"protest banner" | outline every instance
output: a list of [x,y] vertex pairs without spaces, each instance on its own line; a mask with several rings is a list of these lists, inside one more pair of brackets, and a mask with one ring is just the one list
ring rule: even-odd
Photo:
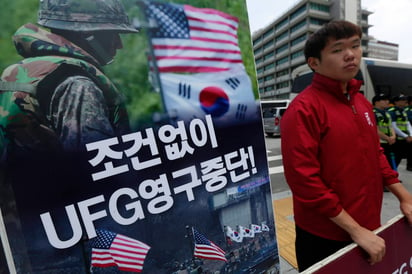
[[[63,31],[48,32],[47,28],[27,23],[15,33],[15,44],[20,53],[31,50],[34,55],[45,50],[56,55],[43,54],[36,56],[25,54],[3,73],[0,97],[0,143],[1,153],[0,192],[2,260],[1,271],[13,273],[116,273],[131,272],[154,273],[223,273],[280,272],[266,152],[245,1],[235,0],[225,3],[204,0],[163,2],[147,1],[121,1],[132,25],[125,27],[124,18],[113,16],[113,22],[105,22],[108,13],[121,11],[116,1],[103,1],[69,0],[65,1],[43,0],[40,15],[47,19],[42,23],[61,22],[51,29],[74,24]],[[123,47],[103,73],[98,58],[76,59],[88,54],[59,35],[87,41],[114,43],[116,36],[111,36],[119,27],[122,33]],[[101,119],[97,117],[98,104],[77,107],[97,95],[84,89],[85,84],[101,89],[104,104]],[[66,77],[76,86],[75,78],[83,81],[72,94],[59,88],[67,81],[58,77]],[[90,134],[85,138],[76,138],[76,129],[84,127]],[[129,124],[117,132],[110,129],[125,122]],[[83,38],[82,28],[88,28],[87,34],[106,30]],[[106,60],[107,56],[100,56],[103,50],[99,49],[94,53]],[[81,24],[97,15],[99,20]],[[14,5],[26,5],[26,1],[16,1]],[[95,30],[91,26],[97,22],[102,25]],[[98,126],[109,120],[104,130]],[[97,4],[100,10],[87,10]],[[65,32],[74,32],[74,38]],[[79,10],[70,14],[71,8]],[[57,107],[62,108],[51,115]],[[16,63],[24,57],[24,62]]]
[[380,274],[405,274],[412,271],[412,228],[408,223],[406,219],[403,215],[398,215],[389,221],[375,232],[385,240],[386,248],[386,252],[382,261],[371,266],[367,261],[367,255],[357,244],[352,244],[344,248],[301,273],[310,273],[323,274],[332,273],[341,274],[345,273]]

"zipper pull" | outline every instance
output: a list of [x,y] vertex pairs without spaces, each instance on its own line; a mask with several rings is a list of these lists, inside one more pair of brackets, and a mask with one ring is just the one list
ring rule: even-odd
[[352,109],[354,114],[357,114],[357,112],[354,105],[351,105]]

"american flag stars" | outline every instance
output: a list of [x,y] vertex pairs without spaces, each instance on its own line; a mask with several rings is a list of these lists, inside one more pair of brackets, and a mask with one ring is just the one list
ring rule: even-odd
[[153,38],[163,38],[186,39],[190,39],[190,33],[189,24],[185,14],[184,9],[180,6],[169,4],[154,4],[149,6],[148,11],[148,18],[157,18],[155,19],[163,23],[158,26],[159,28],[153,34]]

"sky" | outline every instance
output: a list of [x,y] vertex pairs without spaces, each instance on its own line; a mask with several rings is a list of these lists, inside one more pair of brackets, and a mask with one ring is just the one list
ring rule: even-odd
[[[373,36],[378,40],[399,44],[399,62],[412,63],[412,34],[411,30],[412,22],[412,18],[411,14],[412,8],[412,0],[398,0],[394,1],[388,0],[362,0],[362,7],[374,13],[369,16],[369,24],[374,26],[369,28],[369,35]],[[289,9],[293,7],[300,0],[246,0],[248,8],[249,23],[252,33],[257,30],[266,26],[283,14]]]

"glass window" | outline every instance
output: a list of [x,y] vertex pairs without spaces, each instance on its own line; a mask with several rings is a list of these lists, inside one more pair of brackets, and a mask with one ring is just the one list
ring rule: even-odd
[[301,21],[295,25],[291,28],[291,33],[292,33],[298,30],[306,25],[306,20],[303,20]]
[[295,39],[291,41],[291,46],[293,46],[300,43],[301,42],[306,40],[306,34],[304,34]]
[[304,5],[290,15],[290,20],[292,20],[300,15],[306,11],[306,5]]
[[289,58],[287,55],[286,57],[282,58],[277,61],[276,60],[276,65],[280,65],[285,63],[288,62]]
[[278,23],[276,24],[275,29],[277,30],[279,29],[288,23],[288,18],[286,18],[284,19]]
[[310,3],[310,9],[318,11],[329,12],[329,6],[321,4],[315,3]]

